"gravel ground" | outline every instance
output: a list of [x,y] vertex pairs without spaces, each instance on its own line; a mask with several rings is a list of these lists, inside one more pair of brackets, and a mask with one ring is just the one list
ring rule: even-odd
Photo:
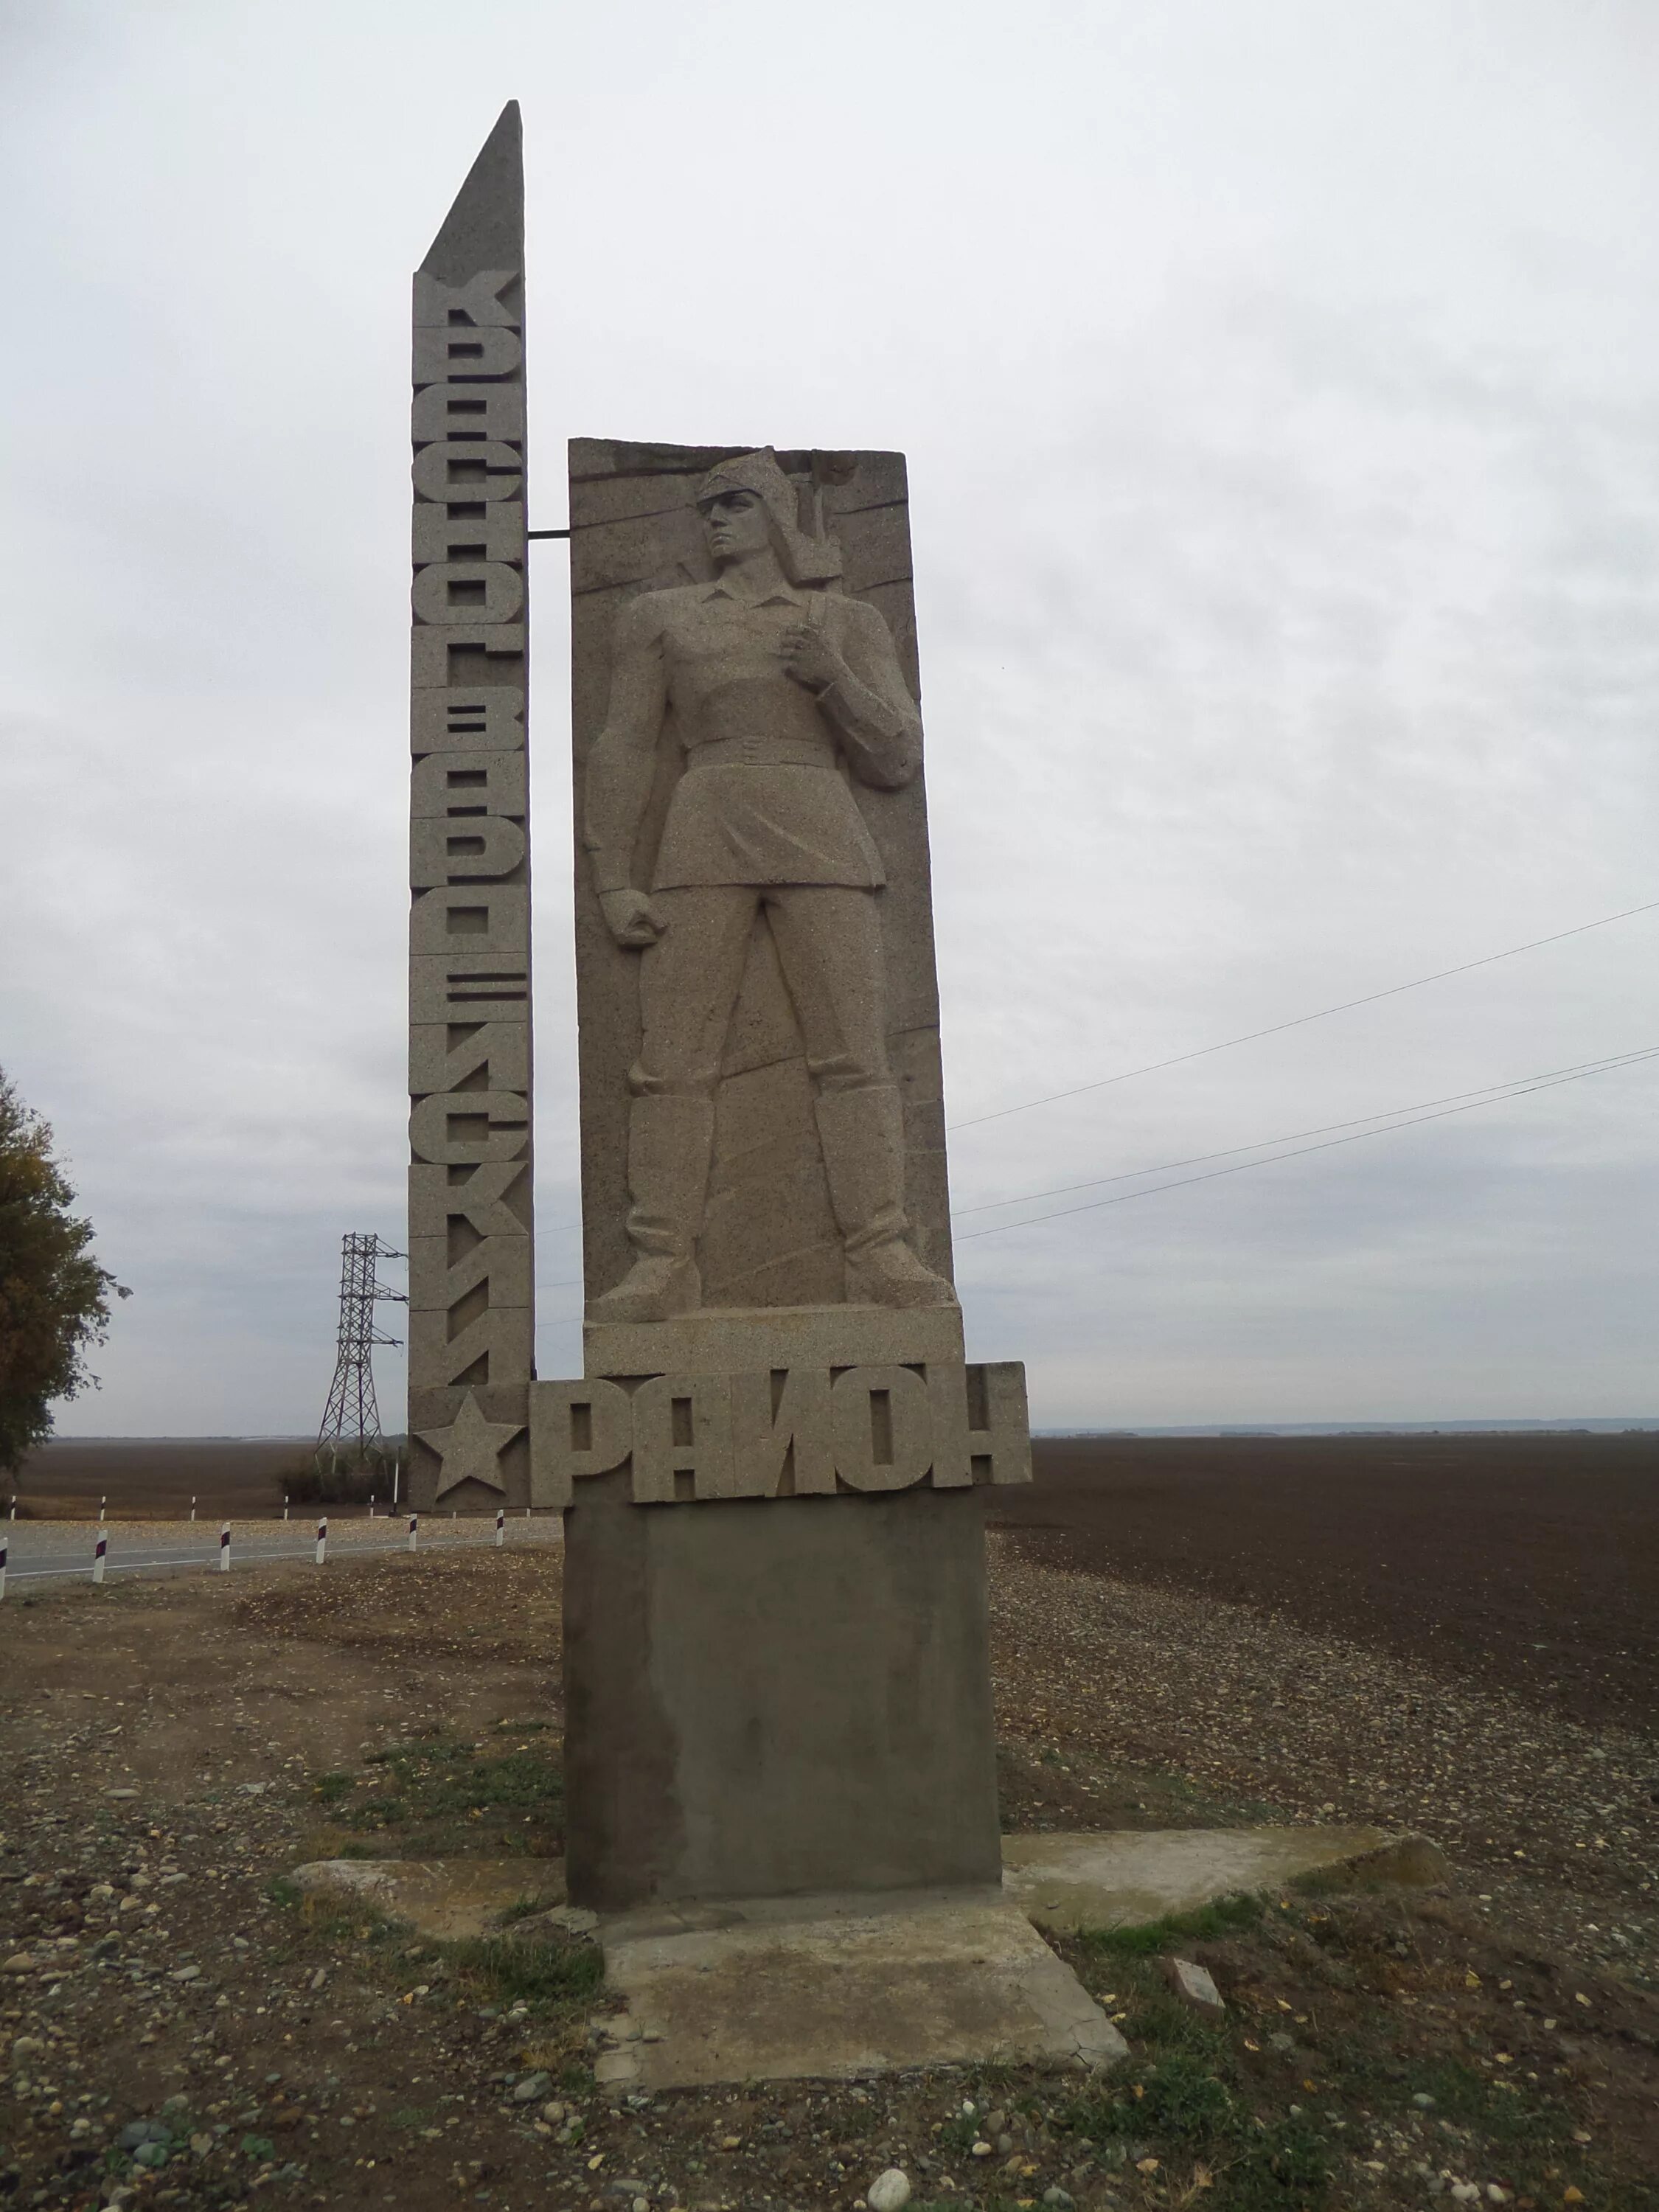
[[1353,1820],[1419,1830],[1440,1843],[1482,1902],[1510,1922],[1641,1982],[1659,1977],[1659,1741],[1651,1734],[1583,1725],[1522,1698],[1450,1680],[1443,1671],[1296,1628],[1261,1611],[1071,1571],[1042,1559],[1042,1536],[994,1537],[993,1613],[998,1705],[1005,1735],[1057,1751],[1078,1771],[1091,1753],[1115,1766],[1183,1776],[1256,1818]]
[[424,1942],[362,1912],[316,1910],[283,1881],[296,1863],[349,1850],[422,1859],[519,1852],[536,1866],[561,1850],[560,1555],[546,1546],[269,1566],[247,1574],[43,1586],[0,1609],[9,1759],[0,1764],[0,2201],[52,2212],[220,2212],[250,2204],[403,2212],[853,2212],[884,2167],[902,2166],[928,2212],[1414,2212],[1472,2201],[1525,2212],[1659,2212],[1653,2093],[1659,2002],[1632,1984],[1638,1923],[1604,1906],[1590,1936],[1626,1936],[1605,1973],[1516,1925],[1567,1928],[1631,1875],[1624,1819],[1541,1849],[1540,1803],[1592,1780],[1600,1805],[1626,1804],[1634,1739],[1598,1736],[1250,1613],[1042,1565],[1022,1540],[994,1544],[992,1582],[1006,1824],[1011,1827],[1218,1825],[1245,1814],[1408,1820],[1446,1841],[1467,1892],[1287,1897],[1158,1934],[1213,1972],[1228,2011],[1212,2026],[1173,2001],[1152,1954],[1109,1936],[1059,1946],[1131,2041],[1133,2058],[1106,2082],[995,2067],[661,2096],[616,2096],[594,2083],[593,1981],[568,1954]]

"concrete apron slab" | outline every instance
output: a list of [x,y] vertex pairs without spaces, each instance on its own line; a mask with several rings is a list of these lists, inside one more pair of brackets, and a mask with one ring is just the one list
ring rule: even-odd
[[[566,1894],[563,1861],[513,1857],[418,1861],[321,1860],[296,1867],[290,1878],[302,1893],[330,1896],[362,1905],[391,1920],[408,1923],[422,1934],[438,1940],[463,1940],[500,1932],[503,1914],[527,1904],[546,1908],[562,1905]],[[591,1929],[592,1915],[582,1916]]]
[[1360,1826],[1042,1834],[1005,1837],[1001,1887],[660,1905],[604,1918],[567,1906],[561,1860],[320,1861],[295,1869],[299,1889],[356,1903],[443,1941],[498,1933],[512,1941],[596,1933],[605,1949],[608,1987],[626,2009],[595,2021],[609,2044],[596,2069],[602,2084],[653,2089],[763,2079],[855,2077],[891,2069],[988,2062],[1103,2068],[1126,2054],[1123,2039],[1037,1932],[1143,1924],[1238,1893],[1272,1892],[1306,1875],[1426,1885],[1449,1878],[1443,1856],[1426,1838]]
[[1096,2069],[1127,2055],[1125,2041],[1018,1907],[989,1889],[937,1895],[787,1899],[670,1914],[633,1913],[601,1923],[609,1987],[625,1999],[626,2011],[598,2021],[610,2042],[595,2070],[601,2085],[653,2090],[763,2079],[853,2078],[889,2069],[986,2061]]
[[1139,1925],[1194,1910],[1227,1895],[1273,1891],[1309,1875],[1325,1875],[1341,1881],[1380,1881],[1429,1887],[1450,1878],[1440,1849],[1425,1838],[1365,1827],[1253,1827],[1234,1830],[1048,1833],[1004,1838],[1004,1893],[1039,1927],[1066,1931]]

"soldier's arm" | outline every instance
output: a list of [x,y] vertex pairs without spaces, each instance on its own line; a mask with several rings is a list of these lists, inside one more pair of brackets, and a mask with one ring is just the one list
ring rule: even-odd
[[659,614],[653,594],[645,594],[627,604],[618,618],[613,652],[611,684],[606,723],[590,755],[586,777],[583,843],[591,856],[596,890],[602,894],[628,888],[633,848],[653,781],[656,750],[665,708],[666,690]]
[[851,599],[840,602],[846,613],[840,647],[846,671],[818,694],[820,706],[836,727],[853,771],[861,781],[880,788],[898,789],[911,781],[920,767],[921,732],[919,712],[908,692],[886,622],[877,609]]

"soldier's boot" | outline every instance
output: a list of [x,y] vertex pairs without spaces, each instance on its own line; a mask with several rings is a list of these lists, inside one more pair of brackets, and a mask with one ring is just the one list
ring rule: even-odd
[[926,1267],[904,1241],[908,1224],[902,1206],[905,1160],[902,1105],[896,1085],[884,1084],[849,1090],[825,1091],[816,1099],[816,1114],[832,1206],[844,1243],[847,1301],[903,1308],[952,1307],[957,1303],[950,1284]]
[[626,1278],[592,1303],[587,1316],[596,1322],[659,1322],[700,1309],[702,1291],[695,1253],[702,1224],[712,1150],[714,1109],[709,1099],[677,1096],[637,1097],[631,1105],[629,1135],[629,1238],[638,1255]]

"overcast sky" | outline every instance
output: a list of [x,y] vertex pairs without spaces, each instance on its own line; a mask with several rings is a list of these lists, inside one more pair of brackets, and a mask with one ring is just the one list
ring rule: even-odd
[[[562,524],[566,436],[903,448],[909,459],[950,1106],[954,1204],[974,1208],[1659,1045],[1659,913],[1056,1105],[981,1118],[1659,898],[1654,739],[1659,728],[1659,14],[1650,0],[841,1],[830,7],[332,0],[9,0],[0,9],[0,185],[9,212],[0,785],[0,1064],[53,1123],[106,1263],[130,1286],[92,1395],[63,1412],[64,1434],[314,1430],[331,1375],[339,1237],[356,1228],[403,1242],[408,279],[505,100],[523,102],[528,172],[533,525]],[[972,1352],[1026,1359],[1040,1425],[1656,1413],[1659,1060],[1364,1141],[959,1245]],[[562,548],[535,550],[540,1371],[580,1373]],[[1146,1187],[1124,1182],[961,1219],[959,1234]],[[402,1420],[399,1354],[378,1367],[389,1427]]]

